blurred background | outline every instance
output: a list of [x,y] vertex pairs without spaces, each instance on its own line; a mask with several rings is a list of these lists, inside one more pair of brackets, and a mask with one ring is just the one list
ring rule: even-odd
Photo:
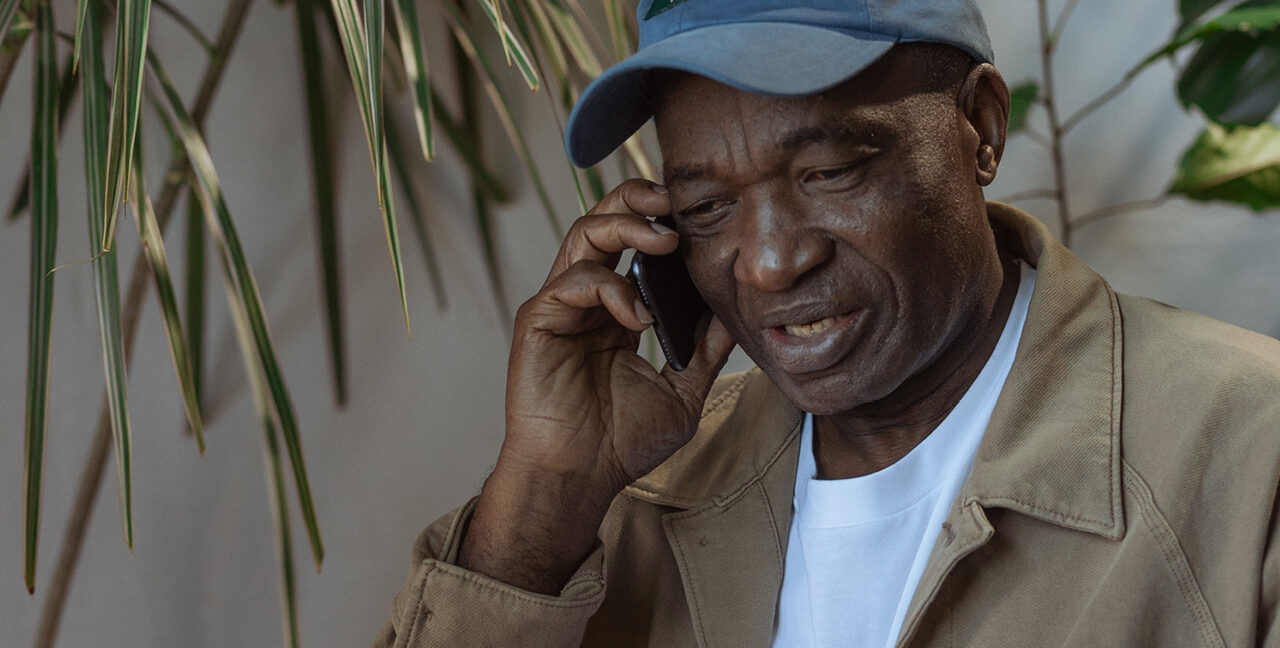
[[[493,293],[466,171],[444,143],[431,169],[414,180],[440,267],[447,307],[441,310],[419,248],[409,243],[408,212],[401,209],[405,283],[413,334],[407,336],[356,100],[341,60],[329,57],[342,266],[348,394],[346,407],[336,406],[327,345],[295,13],[262,0],[253,4],[203,129],[258,285],[297,416],[326,553],[321,574],[314,570],[295,500],[291,508],[300,638],[305,646],[366,646],[389,615],[391,601],[408,570],[411,544],[422,527],[479,491],[503,436],[503,390],[510,326]],[[264,476],[261,431],[212,258],[203,370],[207,451],[201,456],[186,426],[155,293],[148,289],[129,376],[133,433],[134,551],[123,542],[113,463],[92,513],[58,634],[58,646],[216,647],[281,645],[282,605],[270,499]],[[104,385],[91,266],[85,212],[83,149],[76,103],[60,145],[58,262],[75,264],[56,271],[51,382],[36,594],[29,596],[22,582],[23,442],[30,217],[0,224],[0,505],[0,644],[23,647],[33,642],[80,473],[98,422]],[[1121,292],[1148,296],[1273,336],[1280,334],[1280,215],[1176,198],[1149,209],[1128,210],[1075,229],[1071,247]],[[1176,66],[1162,60],[1141,73],[1127,90],[1085,119],[1062,142],[1073,214],[1160,196],[1206,120],[1182,108],[1175,95]],[[1180,21],[1175,0],[1085,1],[1064,25],[1054,61],[1056,103],[1068,116],[1114,86],[1135,63],[1168,41]],[[493,208],[490,225],[504,301],[512,310],[538,288],[559,242],[489,103],[481,103],[470,117],[481,126],[488,161],[514,198]],[[493,29],[478,30],[541,171],[561,229],[582,213],[545,88],[532,95],[514,69],[505,68]],[[982,0],[1000,69],[1011,85],[1042,77],[1036,2]],[[32,50],[19,57],[0,109],[0,191],[8,192],[23,172],[31,137]],[[1053,160],[1032,135],[1014,136],[988,198],[997,199],[1053,186]],[[180,91],[190,98],[206,58],[172,19],[153,10],[150,39]],[[424,9],[422,23],[433,73],[443,85],[454,81],[444,22]],[[224,10],[224,2],[173,0],[174,7],[213,34]],[[153,118],[145,117],[147,165],[156,188],[169,150]],[[121,211],[118,244],[122,277],[140,248],[130,213]],[[1046,197],[1018,201],[1057,232],[1057,204]],[[74,2],[54,2],[58,29],[70,32],[75,24]],[[171,259],[181,257],[184,220],[178,217],[166,236]],[[1028,114],[1030,128],[1050,132],[1042,106]],[[406,95],[389,95],[387,108],[409,115]],[[606,187],[621,179],[618,163],[602,165]],[[750,366],[739,354],[728,370]],[[1049,2],[1055,17],[1069,3]]]

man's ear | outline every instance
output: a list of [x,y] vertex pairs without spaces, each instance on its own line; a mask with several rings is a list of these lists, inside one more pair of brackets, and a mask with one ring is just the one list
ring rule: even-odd
[[978,146],[976,152],[976,180],[980,186],[988,186],[994,181],[1006,142],[1010,95],[1007,85],[995,67],[987,62],[972,67],[959,94],[959,105],[978,138]]

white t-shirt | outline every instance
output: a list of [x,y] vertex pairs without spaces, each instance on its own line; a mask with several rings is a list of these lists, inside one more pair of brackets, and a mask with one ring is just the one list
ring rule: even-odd
[[1035,281],[1035,270],[1022,263],[1018,293],[999,341],[978,377],[942,423],[903,458],[878,472],[850,479],[816,480],[812,415],[806,415],[802,436],[786,561],[773,646],[777,648],[877,648],[894,646],[909,604],[941,526],[966,476],[1013,361]]

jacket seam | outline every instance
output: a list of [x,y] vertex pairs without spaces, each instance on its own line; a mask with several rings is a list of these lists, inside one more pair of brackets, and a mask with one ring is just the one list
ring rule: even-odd
[[704,405],[700,420],[706,418],[720,409],[727,400],[741,392],[745,385],[752,376],[752,371],[748,370],[728,387],[719,395],[709,403]]
[[413,606],[415,611],[407,632],[403,637],[404,643],[399,645],[410,646],[415,645],[419,627],[424,625],[429,620],[430,610],[425,603],[426,586],[430,573],[436,566],[430,561],[424,561],[424,568],[422,577],[418,587],[418,602]]
[[1159,510],[1149,487],[1128,461],[1123,461],[1123,476],[1126,490],[1130,493],[1143,521],[1155,538],[1158,547],[1203,637],[1209,645],[1225,648],[1225,643],[1208,604],[1199,586],[1189,562],[1169,522]]
[[[763,479],[794,441],[796,435],[803,423],[803,419],[792,430],[777,447],[772,455],[759,472],[732,491],[724,495],[715,495],[710,498],[710,506],[725,506],[740,498],[746,491]],[[704,500],[691,499],[658,492],[631,484],[622,493],[629,491],[648,496],[652,499],[640,499],[649,503],[679,507],[694,510],[702,510],[705,506],[700,507]]]
[[[591,600],[599,596],[599,591],[590,596],[577,601],[544,600],[537,595],[527,594],[520,591],[513,591],[509,585],[500,585],[489,581],[487,577],[463,570],[456,571],[448,569],[449,565],[435,561],[426,561],[430,563],[435,562],[434,566],[428,563],[428,574],[433,571],[455,578],[505,597],[543,607],[565,610],[590,606]],[[603,589],[605,584],[597,572],[591,576],[569,581],[563,589],[566,590],[574,586],[585,583]],[[427,579],[423,578],[424,587]]]

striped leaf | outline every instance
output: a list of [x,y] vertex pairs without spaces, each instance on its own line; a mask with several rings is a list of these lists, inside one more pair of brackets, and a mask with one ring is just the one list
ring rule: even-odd
[[[188,424],[196,439],[199,452],[203,454],[205,450],[200,404],[188,345],[178,310],[178,305],[163,239],[145,182],[140,154],[134,156],[134,193],[133,206],[139,237],[152,272],[163,317],[166,337],[183,400],[184,410]],[[136,145],[141,152],[141,139]]]
[[24,446],[24,580],[29,592],[34,592],[43,461],[47,423],[54,263],[57,233],[56,151],[57,147],[57,70],[54,17],[49,0],[40,0],[35,7],[35,25],[36,39],[32,144],[32,208],[29,307],[27,396]]
[[410,221],[423,253],[427,273],[436,297],[437,308],[443,311],[447,306],[447,302],[442,273],[437,262],[437,256],[428,230],[426,212],[414,190],[416,185],[411,174],[409,160],[403,146],[402,131],[394,115],[388,112],[386,124],[387,128],[387,150],[392,169],[400,182],[410,215]]
[[81,56],[83,33],[88,6],[94,0],[77,0],[77,15],[74,39],[74,50],[72,60],[72,70],[75,71]]
[[632,28],[628,19],[629,12],[624,8],[621,0],[605,0],[606,19],[612,44],[615,61],[621,61],[634,52]]
[[553,24],[559,33],[570,53],[581,70],[591,78],[599,76],[602,72],[602,66],[598,58],[588,43],[587,37],[574,17],[564,8],[555,3],[547,3],[546,7]]
[[508,65],[515,64],[531,91],[536,91],[539,87],[539,81],[536,67],[531,60],[527,52],[500,15],[499,0],[476,0],[483,12],[500,37]]
[[415,118],[417,125],[420,145],[424,158],[429,161],[434,158],[434,143],[432,129],[433,109],[430,88],[426,52],[420,29],[414,0],[395,0],[392,5],[399,35],[399,42],[406,73],[413,88]]
[[[114,250],[95,255],[93,263],[99,328],[102,343],[108,407],[112,428],[122,522],[126,543],[133,548],[131,493],[131,428],[128,415],[127,376],[121,328],[117,263]],[[106,91],[105,66],[102,57],[103,16],[101,6],[95,2],[86,2],[86,27],[83,53],[85,63],[81,78],[84,107],[83,121],[90,252],[96,252],[103,235],[105,216],[103,212],[108,144],[109,105]]]
[[[68,121],[66,118],[70,108],[78,92],[79,85],[75,74],[72,68],[73,60],[69,60],[64,64],[60,79],[58,117],[58,131],[60,139]],[[30,206],[31,172],[30,160],[28,159],[22,172],[12,200],[8,209],[6,218],[11,221],[16,219]]]
[[438,90],[433,84],[431,90],[437,124],[445,137],[458,153],[471,176],[490,199],[498,203],[508,202],[511,197],[509,192],[494,174],[480,159],[480,146],[473,133],[464,129],[448,110]]
[[313,500],[306,471],[296,419],[270,335],[258,289],[221,191],[219,181],[206,145],[158,59],[148,50],[148,61],[154,76],[162,87],[177,130],[200,188],[199,194],[206,205],[206,223],[222,262],[227,265],[232,287],[240,295],[254,342],[254,349],[262,368],[271,397],[272,407],[279,422],[292,467],[302,515],[307,528],[313,556],[318,568],[323,559],[323,548],[315,515]]
[[184,268],[184,309],[182,318],[185,323],[186,344],[197,410],[202,410],[203,394],[202,388],[205,306],[205,232],[203,222],[203,210],[197,195],[197,181],[190,177],[186,205],[186,218]]
[[343,329],[339,248],[335,191],[336,184],[325,82],[323,53],[320,47],[316,15],[317,7],[316,0],[299,0],[295,3],[302,57],[312,181],[320,243],[320,252],[330,357],[335,384],[335,394],[338,405],[346,405],[345,352]]
[[375,0],[366,0],[362,19],[356,0],[331,0],[345,56],[357,97],[378,189],[379,201],[384,220],[384,226],[395,272],[406,327],[409,331],[409,320],[400,245],[383,134],[381,99],[381,62],[383,25],[381,3]]
[[292,542],[285,482],[277,431],[270,402],[270,395],[256,351],[248,315],[240,294],[233,289],[234,281],[231,267],[224,263],[223,268],[227,289],[227,296],[239,348],[241,353],[255,406],[263,431],[263,451],[264,467],[271,504],[271,515],[276,539],[281,581],[282,627],[285,647],[296,648],[300,645],[298,624],[296,588],[292,552]]
[[19,7],[19,0],[0,0],[0,41],[3,41],[8,36],[10,27]]
[[102,242],[102,250],[110,249],[114,236],[117,211],[121,200],[126,194],[126,186],[139,119],[142,93],[142,81],[150,15],[151,0],[121,0],[117,6],[118,21],[114,78],[112,94],[105,187],[104,212],[106,218]]
[[447,9],[453,18],[451,25],[457,43],[479,72],[479,79],[498,115],[499,119],[530,177],[553,231],[558,238],[563,237],[563,231],[557,219],[547,190],[532,156],[524,136],[515,122],[508,101],[496,83],[494,73],[483,54],[476,48],[468,24],[453,0],[441,0],[441,4]]

